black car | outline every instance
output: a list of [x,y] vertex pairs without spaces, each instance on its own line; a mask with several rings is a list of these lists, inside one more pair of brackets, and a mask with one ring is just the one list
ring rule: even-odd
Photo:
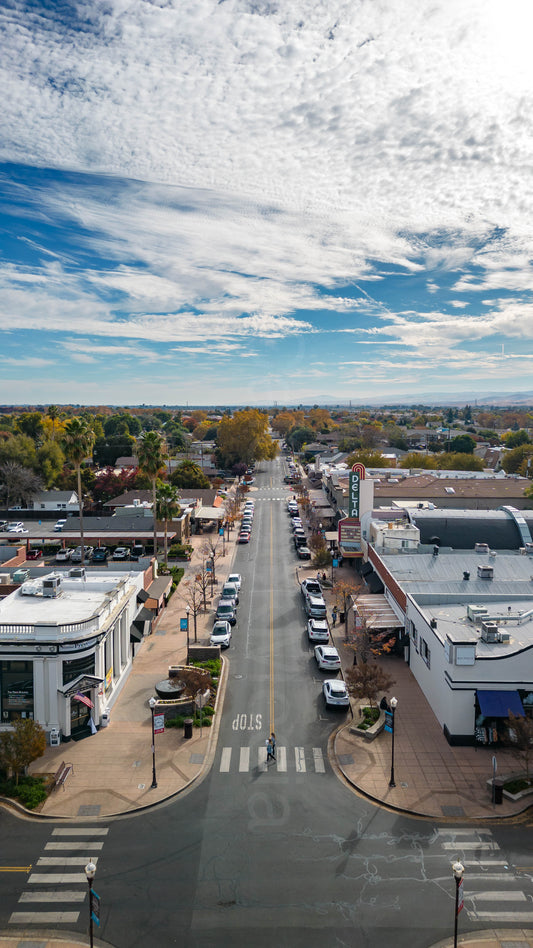
[[130,555],[130,560],[137,560],[141,558],[144,554],[144,549],[142,545],[135,543],[132,547]]
[[106,562],[108,557],[108,549],[104,547],[98,547],[93,550],[92,557],[92,562]]

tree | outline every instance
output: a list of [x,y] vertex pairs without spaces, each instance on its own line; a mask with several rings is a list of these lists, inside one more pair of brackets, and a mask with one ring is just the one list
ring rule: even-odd
[[0,467],[0,495],[8,508],[16,503],[26,507],[37,493],[42,489],[42,481],[32,470],[12,461],[6,461]]
[[[281,411],[272,419],[271,426],[281,437],[285,437],[290,430],[298,424],[303,423],[303,413],[298,413],[287,411]],[[298,416],[302,416],[299,419]]]
[[55,435],[55,425],[60,415],[59,407],[55,405],[50,405],[48,408],[47,414],[52,423],[52,431],[51,436],[53,441]]
[[15,428],[20,434],[24,434],[31,438],[34,442],[41,442],[44,434],[43,425],[43,418],[40,412],[27,412],[19,415],[16,421]]
[[111,416],[104,421],[103,429],[106,439],[119,435],[127,435],[137,437],[141,432],[141,422],[138,418],[127,412],[125,413],[118,413]]
[[436,460],[438,468],[442,470],[455,470],[478,471],[482,471],[484,468],[483,460],[475,455],[467,453],[446,453],[439,456]]
[[325,540],[321,533],[316,533],[309,536],[307,546],[313,554],[313,566],[319,567],[330,566],[332,557]]
[[83,513],[83,498],[81,478],[81,466],[83,462],[91,453],[95,437],[94,432],[88,421],[84,418],[74,417],[66,423],[62,441],[62,448],[67,459],[75,468],[77,480],[77,490],[79,506],[81,561],[82,567],[84,563],[84,536]]
[[526,476],[528,471],[533,472],[533,460],[528,469],[528,460],[533,457],[533,444],[523,444],[505,453],[502,458],[501,465],[504,470],[508,473],[517,473]]
[[211,687],[211,675],[207,670],[189,666],[189,667],[180,669],[178,675],[179,679],[185,684],[184,695],[194,698],[199,691],[204,692]]
[[168,522],[181,514],[181,510],[179,503],[180,492],[174,485],[159,482],[156,491],[156,507],[157,519],[164,522],[164,561],[166,564],[168,557]]
[[248,465],[255,461],[274,458],[277,453],[277,446],[268,432],[269,420],[267,414],[254,409],[246,409],[235,413],[232,418],[225,416],[219,424],[217,443],[217,457],[222,467],[229,467],[238,462],[242,462]]
[[43,755],[46,748],[46,734],[41,725],[29,718],[21,719],[14,722],[12,731],[0,733],[0,761],[2,768],[10,771],[15,778],[15,782],[18,786],[19,772],[30,765],[29,764]]
[[402,459],[402,467],[407,468],[437,469],[438,465],[436,458],[433,456],[411,451]]
[[191,488],[204,489],[208,489],[211,485],[209,480],[198,464],[189,460],[185,460],[178,465],[171,475],[170,480],[171,484],[182,489]]
[[374,707],[379,694],[388,691],[394,683],[394,679],[387,673],[377,663],[367,663],[361,662],[356,666],[352,666],[345,674],[345,679],[348,690],[350,694],[359,699],[363,699],[367,698],[371,707]]
[[524,444],[531,443],[527,433],[524,429],[520,429],[517,431],[508,433],[503,436],[503,439],[507,448],[512,449],[520,446]]
[[7,461],[13,461],[25,467],[34,468],[36,461],[36,447],[34,441],[28,436],[24,434],[16,434],[8,437],[0,443],[0,463]]
[[380,451],[373,451],[362,449],[355,452],[346,459],[346,463],[350,466],[357,462],[361,463],[367,468],[386,468],[391,467],[391,462],[383,456]]
[[310,427],[298,427],[289,432],[285,439],[292,449],[294,451],[299,452],[304,444],[311,443],[316,439],[315,431]]
[[523,763],[528,783],[531,759],[533,754],[533,719],[526,716],[516,715],[510,712],[506,721],[508,743],[515,756]]
[[446,450],[451,453],[473,454],[477,442],[469,434],[463,434],[457,436],[446,443]]
[[47,440],[37,449],[36,456],[36,466],[37,470],[41,475],[47,489],[51,488],[56,482],[57,478],[62,470],[65,462],[65,456],[59,444],[52,440]]
[[216,540],[210,538],[206,538],[201,548],[201,552],[202,556],[211,561],[212,571],[212,584],[216,583],[216,563],[223,555],[223,550],[220,545],[218,534]]
[[160,472],[164,467],[166,454],[162,437],[156,431],[147,431],[139,439],[137,443],[137,451],[140,469],[151,479],[152,493],[153,533],[154,555],[157,559],[157,514],[156,493],[157,479]]
[[181,596],[185,603],[189,608],[190,612],[187,621],[189,621],[192,614],[194,625],[194,641],[197,642],[197,618],[205,604],[205,593],[195,578],[194,581],[188,580],[180,585]]
[[133,455],[135,448],[135,439],[126,432],[125,433],[106,436],[95,440],[93,455],[95,463],[99,466],[105,466],[114,465],[119,457],[129,457]]
[[348,639],[348,614],[349,610],[353,605],[353,599],[360,588],[360,583],[351,582],[346,580],[342,580],[335,583],[332,590],[335,601],[341,612],[344,613],[345,631],[345,638]]

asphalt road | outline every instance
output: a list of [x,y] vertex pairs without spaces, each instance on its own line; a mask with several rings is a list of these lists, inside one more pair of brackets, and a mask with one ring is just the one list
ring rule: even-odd
[[[465,879],[465,909],[460,918],[460,931],[491,927],[498,913],[502,892],[513,910],[506,924],[522,928],[533,901],[533,864],[529,854],[531,834],[527,827],[439,824],[392,814],[357,797],[335,777],[327,757],[327,739],[344,715],[326,710],[321,697],[321,680],[306,635],[302,598],[294,575],[298,563],[291,537],[283,483],[283,460],[264,465],[254,495],[256,510],[251,544],[239,547],[234,567],[243,577],[237,624],[229,651],[230,671],[216,754],[209,776],[192,791],[146,815],[97,824],[110,828],[99,856],[97,889],[102,901],[101,937],[118,948],[231,946],[291,948],[325,946],[424,948],[453,932],[454,885],[450,865],[458,857],[469,867]],[[50,825],[20,823],[4,812],[0,814],[0,839],[4,865],[34,865],[53,829]],[[0,873],[0,926],[5,929],[25,881],[23,874]],[[278,761],[264,766],[265,741],[272,729],[276,732]]]

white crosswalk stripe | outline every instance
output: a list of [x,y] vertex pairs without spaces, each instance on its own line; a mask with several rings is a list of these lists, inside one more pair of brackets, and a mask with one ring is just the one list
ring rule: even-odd
[[[309,750],[302,746],[295,746],[290,755],[286,746],[276,744],[276,760],[267,762],[267,749],[265,745],[260,745],[257,749],[257,770],[261,773],[273,772],[286,773],[290,770],[298,774],[306,774],[310,773],[321,774],[326,773],[326,764],[322,749],[314,747]],[[235,770],[241,773],[248,773],[253,769],[255,753],[254,749],[244,745],[238,749],[227,746],[222,748],[220,757],[219,772],[228,774]]]
[[[52,839],[45,843],[44,850],[47,855],[39,856],[27,880],[27,889],[23,891],[19,899],[20,910],[12,913],[8,922],[13,925],[31,925],[74,924],[79,920],[80,911],[76,910],[87,897],[87,879],[84,869],[90,860],[97,866],[99,857],[96,852],[101,853],[104,844],[103,839],[108,834],[108,827],[72,826],[52,829]],[[53,906],[53,910],[39,907],[44,905]]]
[[499,844],[494,840],[490,829],[476,829],[460,827],[439,827],[437,832],[440,840],[440,848],[452,859],[460,859],[465,868],[463,887],[465,913],[469,919],[496,924],[514,922],[525,924],[533,922],[533,911],[528,910],[531,906],[531,894],[523,891],[524,880],[505,859],[493,858],[501,852]]

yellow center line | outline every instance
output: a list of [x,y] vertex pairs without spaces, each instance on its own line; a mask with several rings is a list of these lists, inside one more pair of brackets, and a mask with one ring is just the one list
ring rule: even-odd
[[273,606],[274,602],[273,591],[273,525],[272,506],[271,504],[270,515],[270,706],[269,710],[270,724],[270,733],[274,733],[275,729],[274,714],[274,621]]
[[24,872],[29,873],[32,869],[32,865],[25,867],[18,867],[0,866],[0,872]]

